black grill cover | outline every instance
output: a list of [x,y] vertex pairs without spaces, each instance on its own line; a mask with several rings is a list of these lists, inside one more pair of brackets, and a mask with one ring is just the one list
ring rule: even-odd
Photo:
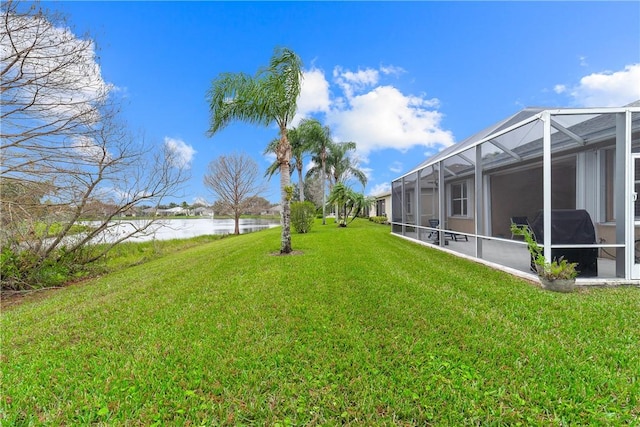
[[[589,214],[586,210],[552,210],[551,215],[551,231],[553,244],[596,244],[596,238],[594,226]],[[570,249],[558,248],[552,249],[552,258],[557,259],[563,257],[569,261],[578,263],[577,269],[581,277],[592,277],[597,276],[597,248],[574,248]],[[537,215],[530,225],[533,232],[538,243],[544,244],[544,220],[543,211],[539,211]]]

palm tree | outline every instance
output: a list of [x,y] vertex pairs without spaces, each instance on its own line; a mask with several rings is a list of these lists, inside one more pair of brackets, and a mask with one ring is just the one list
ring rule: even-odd
[[[336,221],[340,227],[346,227],[346,213],[347,205],[352,198],[353,191],[349,187],[344,184],[340,182],[334,185],[329,196],[327,203],[337,206],[336,213],[337,216]],[[345,219],[340,221],[342,211],[344,211]]]
[[313,121],[314,123],[310,124],[308,130],[311,135],[308,137],[309,141],[309,150],[312,154],[312,161],[316,164],[307,172],[307,176],[320,175],[322,184],[322,194],[323,198],[322,205],[323,212],[322,217],[322,224],[326,226],[326,189],[327,171],[326,167],[327,159],[330,148],[333,144],[328,126],[321,126],[319,122]]
[[[295,169],[298,173],[299,199],[302,203],[304,200],[304,183],[302,174],[303,166],[303,159],[304,155],[308,150],[308,142],[305,138],[305,128],[309,119],[303,119],[297,128],[288,129],[287,135],[291,148],[290,173],[292,174]],[[263,154],[276,153],[277,148],[279,143],[279,139],[273,139],[265,150]],[[267,168],[265,175],[269,178],[275,174],[280,169],[277,160]]]
[[[338,215],[337,221],[340,227],[346,227],[348,218],[352,214],[352,218],[351,222],[366,208],[371,206],[375,199],[372,197],[367,197],[362,193],[358,193],[354,191],[343,182],[339,182],[334,185],[330,195],[328,203],[334,204],[339,208],[337,209]],[[342,220],[339,218],[342,214]]]
[[[278,147],[280,143],[280,138],[274,138],[267,146],[264,151],[262,155],[272,154],[276,154]],[[266,170],[264,176],[270,179],[273,175],[279,171],[280,167],[278,160],[276,159]],[[287,138],[290,142],[292,130],[287,131]],[[290,163],[290,175],[291,173],[291,161]]]
[[295,115],[298,97],[301,89],[302,65],[300,58],[291,50],[284,48],[276,48],[268,66],[259,70],[254,77],[241,73],[222,73],[213,82],[207,95],[211,114],[208,135],[212,136],[234,120],[267,126],[274,122],[279,126],[280,139],[275,151],[280,173],[282,208],[281,220],[282,228],[280,253],[285,254],[292,252],[290,226],[290,170],[291,146],[287,137],[287,127]]
[[329,154],[327,159],[327,163],[331,172],[330,179],[332,179],[331,186],[341,182],[346,183],[349,179],[354,178],[364,186],[366,186],[367,180],[366,174],[358,168],[358,164],[349,154],[356,149],[356,142],[341,142],[332,144],[329,148]]
[[365,211],[366,209],[371,207],[375,201],[375,197],[366,196],[362,193],[357,193],[353,192],[353,197],[351,201],[351,207],[353,211],[353,217],[351,222],[361,213]]
[[[347,184],[350,179],[354,178],[362,184],[364,189],[367,182],[367,178],[364,172],[357,167],[357,162],[350,156],[350,152],[355,151],[356,147],[356,142],[342,142],[338,143],[332,143],[327,147],[326,166],[328,169],[329,192],[331,193],[336,185],[340,183]],[[338,207],[337,212],[337,220],[340,221],[340,210]]]
[[300,191],[300,201],[303,202],[304,198],[303,159],[304,155],[312,150],[317,144],[318,139],[323,137],[322,127],[318,121],[314,119],[302,119],[297,128],[296,127],[295,137],[292,141],[292,165],[298,173],[298,180]]

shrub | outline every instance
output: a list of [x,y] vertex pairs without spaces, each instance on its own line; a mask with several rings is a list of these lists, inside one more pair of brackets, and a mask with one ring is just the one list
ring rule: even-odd
[[295,202],[291,203],[291,223],[294,229],[298,233],[305,233],[309,232],[315,219],[316,209],[313,203],[308,201],[303,202]]
[[380,224],[388,224],[388,218],[385,216],[376,216],[368,218],[375,223]]
[[0,290],[8,291],[28,290],[60,286],[67,282],[87,274],[90,268],[87,264],[87,259],[91,256],[90,247],[73,253],[67,252],[65,247],[55,250],[51,257],[43,258],[31,249],[18,250],[5,247],[0,253]]

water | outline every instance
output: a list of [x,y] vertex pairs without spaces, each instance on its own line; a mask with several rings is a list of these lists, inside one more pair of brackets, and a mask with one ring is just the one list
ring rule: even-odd
[[[221,219],[204,218],[200,219],[158,219],[141,234],[128,238],[127,241],[136,242],[155,240],[185,239],[202,235],[217,235],[232,234],[234,230],[234,219]],[[148,220],[132,220],[113,221],[109,229],[96,237],[95,242],[112,242],[148,224]],[[240,219],[239,225],[241,234],[272,228],[280,225],[279,220],[255,219]],[[100,223],[87,222],[87,225],[96,225]]]

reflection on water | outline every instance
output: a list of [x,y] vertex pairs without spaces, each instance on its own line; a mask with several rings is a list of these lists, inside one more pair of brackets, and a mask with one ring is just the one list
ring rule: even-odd
[[[137,242],[153,240],[184,239],[203,235],[214,235],[232,234],[234,230],[234,219],[220,219],[205,218],[201,219],[163,219],[157,220],[142,233],[126,240]],[[150,223],[148,220],[124,220],[122,221],[114,221],[106,231],[96,238],[96,242],[112,242]],[[241,234],[262,230],[280,225],[279,220],[253,219],[240,219],[239,225]],[[86,222],[90,225],[99,225],[99,223]]]

